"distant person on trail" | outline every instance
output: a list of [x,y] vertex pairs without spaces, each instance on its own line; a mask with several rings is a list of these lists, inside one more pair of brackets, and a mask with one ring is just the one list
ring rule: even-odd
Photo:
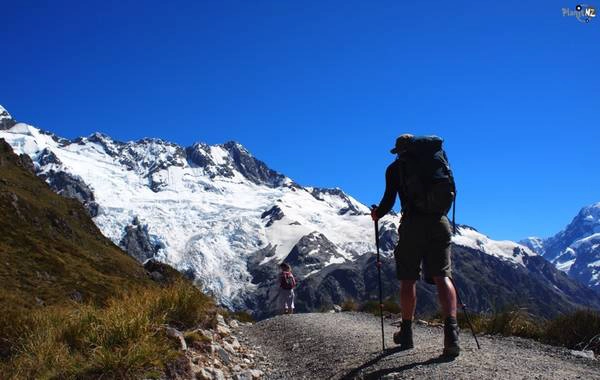
[[295,279],[291,271],[290,265],[286,263],[282,263],[280,266],[281,271],[279,279],[279,299],[281,303],[282,309],[284,314],[292,314],[294,310],[294,289],[296,285]]
[[394,252],[397,276],[400,281],[400,299],[402,318],[401,329],[394,334],[394,343],[399,344],[401,350],[413,348],[412,324],[416,306],[416,282],[419,278],[422,266],[426,282],[436,285],[440,304],[444,318],[444,343],[443,356],[456,357],[460,352],[458,335],[456,290],[451,279],[450,249],[452,230],[447,215],[453,202],[456,192],[453,176],[445,153],[442,148],[442,139],[436,136],[418,137],[409,134],[405,134],[397,138],[395,146],[390,152],[398,157],[386,170],[386,185],[385,192],[379,206],[372,209],[371,216],[375,222],[386,215],[394,206],[396,195],[400,198],[402,215],[398,232],[399,240]]

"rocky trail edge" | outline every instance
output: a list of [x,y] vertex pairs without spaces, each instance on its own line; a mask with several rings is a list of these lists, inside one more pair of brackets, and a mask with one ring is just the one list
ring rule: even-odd
[[593,359],[579,358],[572,355],[570,350],[546,345],[527,339],[486,335],[478,337],[483,348],[479,351],[469,331],[461,331],[461,355],[453,360],[440,359],[443,339],[443,327],[414,325],[415,349],[401,352],[393,348],[392,335],[396,328],[387,319],[385,327],[386,352],[381,351],[381,332],[379,319],[369,314],[357,313],[311,313],[279,316],[243,327],[241,331],[242,339],[264,353],[268,359],[263,369],[267,379],[484,379],[600,379],[600,361]]

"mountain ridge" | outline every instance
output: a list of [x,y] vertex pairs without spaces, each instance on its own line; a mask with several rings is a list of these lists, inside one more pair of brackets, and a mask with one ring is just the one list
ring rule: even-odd
[[[371,296],[369,281],[373,281],[370,260],[375,249],[372,237],[373,227],[368,208],[339,188],[327,189],[301,186],[288,177],[271,169],[236,142],[214,145],[198,142],[187,148],[159,139],[142,139],[137,142],[116,142],[109,136],[97,133],[70,141],[22,123],[17,123],[0,133],[18,153],[30,155],[37,173],[59,193],[82,202],[104,235],[140,261],[157,259],[191,275],[223,304],[234,309],[249,308],[261,314],[263,309],[273,313],[273,288],[279,262],[290,258],[298,264],[294,268],[300,275],[299,302],[312,310],[325,303],[342,301],[341,296],[359,295],[364,299]],[[493,240],[469,227],[461,226],[453,247],[464,247],[491,257],[490,265],[501,267],[518,277],[517,271],[530,271],[528,264],[536,253],[514,242]],[[380,221],[382,255],[389,261],[388,282],[389,295],[396,293],[395,268],[391,261],[397,235],[398,217],[392,212]],[[562,287],[568,296],[558,297],[561,310],[586,299],[585,292],[553,274],[535,281],[540,294],[552,294],[551,287]],[[518,301],[520,292],[516,289],[503,293],[502,300],[506,304]],[[301,291],[303,281],[318,289],[324,283],[322,298],[311,291]],[[347,282],[335,278],[342,272],[352,276]],[[475,285],[471,278],[478,273],[470,271],[465,283]],[[423,290],[432,303],[436,303],[433,293]],[[473,299],[474,303],[489,309],[489,304]],[[499,281],[489,276],[490,288]],[[352,291],[356,285],[364,290]],[[590,304],[600,307],[600,301]]]
[[600,292],[600,201],[582,208],[565,228],[553,236],[543,239],[535,237],[530,237],[520,242],[541,255],[554,264],[558,269],[563,271],[576,280]]

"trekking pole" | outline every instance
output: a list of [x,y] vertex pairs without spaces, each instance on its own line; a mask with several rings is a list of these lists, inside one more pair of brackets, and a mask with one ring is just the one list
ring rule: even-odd
[[453,197],[452,216],[453,231],[453,235],[456,235],[456,229],[455,214],[456,196],[456,191],[455,189]]
[[465,315],[465,318],[472,332],[472,334],[474,338],[478,349],[481,349],[480,345],[477,338],[472,324],[471,323],[467,310],[467,306],[462,301],[460,297],[458,289],[454,280],[451,276],[450,279],[455,289],[457,297],[458,302],[461,306]]
[[[385,350],[384,330],[383,311],[383,301],[382,290],[381,267],[382,265],[380,260],[379,245],[379,234],[378,221],[376,220],[374,221],[375,231],[375,235],[376,247],[377,255],[376,264],[378,271],[379,293],[379,297],[380,305],[379,303],[380,311],[381,324],[382,342],[382,350],[386,351]],[[372,205],[372,209],[376,208],[376,205]]]
[[[477,338],[472,324],[469,317],[466,304],[463,303],[460,296],[458,288],[454,279],[451,276],[450,279],[455,289],[456,294],[458,302],[462,308],[465,315],[465,318],[472,332],[472,334],[476,342],[478,349],[481,349],[480,345]],[[456,235],[455,208],[456,202],[456,189],[454,189],[453,202],[452,212],[453,234]]]

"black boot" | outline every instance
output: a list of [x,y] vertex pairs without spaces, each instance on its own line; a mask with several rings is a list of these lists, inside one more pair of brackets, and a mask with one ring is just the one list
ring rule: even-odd
[[445,319],[444,328],[444,345],[443,356],[448,357],[455,357],[459,356],[460,352],[459,341],[459,330],[456,317],[449,317]]
[[400,330],[394,333],[393,337],[394,343],[400,345],[400,350],[405,350],[410,349],[414,347],[412,329],[412,320],[403,320],[401,324]]

